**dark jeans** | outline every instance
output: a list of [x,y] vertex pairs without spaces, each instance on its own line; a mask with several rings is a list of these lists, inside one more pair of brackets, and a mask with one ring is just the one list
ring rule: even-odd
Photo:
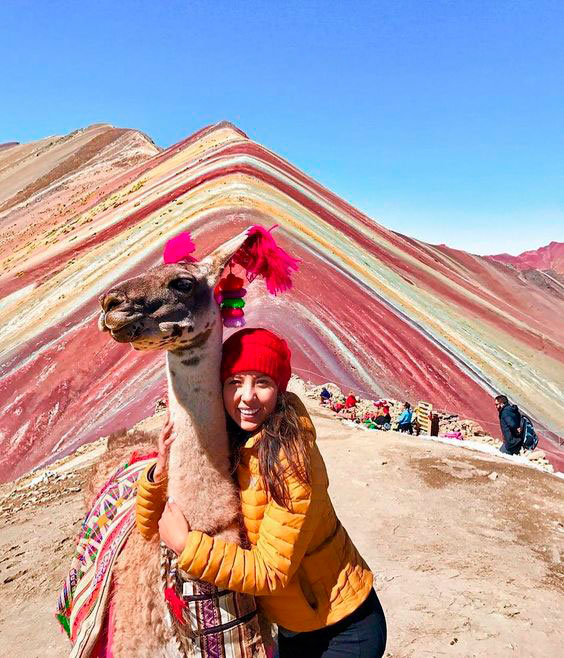
[[336,624],[315,631],[299,633],[291,636],[285,636],[282,631],[278,633],[279,658],[381,658],[384,654],[387,637],[387,631],[385,617],[376,593],[372,590],[365,602],[355,611]]
[[410,422],[408,423],[399,423],[398,426],[398,430],[401,432],[407,432],[412,435],[412,423]]

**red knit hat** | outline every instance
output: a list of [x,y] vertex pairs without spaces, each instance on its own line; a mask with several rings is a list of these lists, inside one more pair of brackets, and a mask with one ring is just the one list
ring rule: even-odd
[[291,353],[285,340],[281,339],[272,332],[262,328],[248,328],[239,331],[230,336],[223,345],[221,368],[221,379],[222,383],[230,376],[240,372],[249,370],[263,373],[271,377],[277,384],[280,391],[285,391],[291,374]]

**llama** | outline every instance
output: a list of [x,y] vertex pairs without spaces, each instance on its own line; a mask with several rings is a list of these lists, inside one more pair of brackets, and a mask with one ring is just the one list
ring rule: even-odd
[[[130,343],[135,350],[161,349],[166,351],[169,410],[176,436],[169,453],[168,493],[180,507],[191,527],[232,542],[241,543],[239,496],[231,476],[228,443],[219,374],[222,343],[222,321],[219,308],[214,298],[214,289],[224,268],[241,247],[248,250],[248,243],[264,236],[277,249],[272,239],[262,228],[256,226],[225,243],[200,262],[189,259],[157,266],[145,273],[117,284],[99,298],[102,310],[98,326],[118,342]],[[194,651],[189,641],[178,637],[178,628],[166,621],[168,613],[162,586],[163,549],[157,536],[148,542],[137,532],[132,532],[116,560],[113,575],[113,593],[111,609],[111,647],[114,658],[137,656],[141,657],[188,656]],[[244,655],[260,657],[266,654],[256,622],[247,634],[249,648]],[[286,276],[295,265],[286,260]],[[262,275],[267,261],[263,258]]]

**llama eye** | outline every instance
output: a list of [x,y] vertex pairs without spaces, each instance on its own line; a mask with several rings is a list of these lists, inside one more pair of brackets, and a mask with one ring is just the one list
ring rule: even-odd
[[169,288],[182,292],[191,292],[194,286],[194,282],[190,279],[184,278],[173,279],[169,284]]

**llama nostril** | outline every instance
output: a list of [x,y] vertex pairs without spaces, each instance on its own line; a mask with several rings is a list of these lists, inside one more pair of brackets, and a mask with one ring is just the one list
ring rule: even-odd
[[164,300],[156,299],[152,300],[145,303],[145,312],[149,314],[152,314],[159,310],[164,304]]
[[120,306],[126,300],[125,296],[121,293],[116,293],[110,292],[104,296],[101,300],[101,304],[103,309],[106,314],[113,310]]

